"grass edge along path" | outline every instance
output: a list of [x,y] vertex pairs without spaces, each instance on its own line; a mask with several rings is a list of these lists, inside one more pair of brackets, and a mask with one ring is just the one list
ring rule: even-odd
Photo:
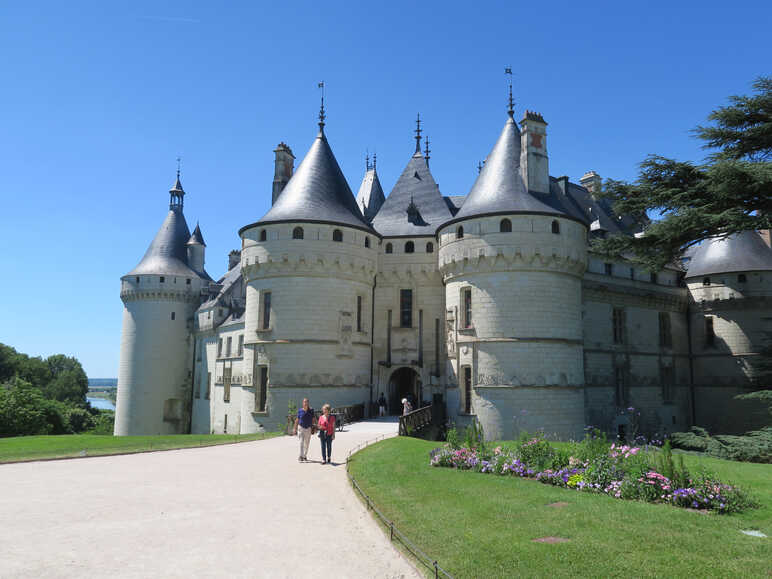
[[[706,514],[665,505],[615,499],[602,495],[568,490],[517,477],[489,475],[429,466],[429,451],[440,443],[398,436],[363,449],[351,463],[351,471],[363,489],[394,524],[440,562],[455,577],[565,576],[642,577],[711,577],[715,576],[766,577],[772,572],[772,466],[690,456],[684,457],[688,467],[704,464],[727,482],[738,484],[752,491],[762,504],[761,508],[730,515]],[[544,537],[566,538],[567,542],[551,544],[533,542]],[[760,529],[768,538],[749,537],[739,530]]]
[[420,548],[395,526],[393,522],[374,504],[371,498],[361,487],[356,479],[352,474],[350,468],[352,461],[361,450],[365,448],[392,436],[388,435],[382,435],[358,445],[350,450],[346,459],[346,474],[358,498],[365,503],[367,510],[371,511],[376,521],[385,533],[389,535],[390,541],[393,545],[396,537],[397,547],[410,561],[418,565],[414,565],[417,569],[430,571],[432,576],[436,579],[443,577],[454,579],[446,570],[441,567],[437,561],[424,552]]
[[54,460],[100,456],[162,451],[247,442],[271,438],[284,434],[276,432],[239,435],[164,435],[115,437],[111,435],[80,434],[76,435],[52,435],[0,438],[0,464],[5,464],[46,460]]

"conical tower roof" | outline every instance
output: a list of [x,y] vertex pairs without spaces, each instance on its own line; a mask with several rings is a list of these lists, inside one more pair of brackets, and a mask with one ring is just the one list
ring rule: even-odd
[[370,223],[385,201],[385,196],[377,174],[376,169],[373,167],[367,170],[359,189],[356,199],[357,205],[364,215],[365,219]]
[[528,192],[520,171],[521,135],[511,112],[503,129],[465,201],[452,221],[459,221],[467,218],[491,214],[518,213],[547,214],[563,216],[575,219],[554,192],[548,193]]
[[685,278],[701,277],[708,275],[737,272],[756,271],[772,271],[772,251],[756,231],[744,231],[724,238],[714,238],[704,241],[695,251],[689,263]]
[[206,246],[198,222],[194,231],[187,242],[187,245],[192,245],[197,244],[201,245]]
[[257,223],[262,224],[281,222],[319,222],[339,224],[371,231],[338,164],[322,130],[319,134],[306,155],[271,208]]
[[178,209],[171,209],[139,264],[126,275],[168,275],[191,276],[197,275],[187,264],[186,244],[190,237],[190,233],[182,211]]
[[384,236],[409,236],[434,235],[440,225],[453,217],[427,165],[426,160],[421,152],[417,151],[411,158],[394,187],[373,220],[373,228]]

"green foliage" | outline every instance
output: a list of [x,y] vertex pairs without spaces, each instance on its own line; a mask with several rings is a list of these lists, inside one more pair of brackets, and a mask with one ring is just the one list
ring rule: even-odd
[[454,425],[449,427],[446,433],[446,441],[449,446],[453,449],[459,449],[461,445],[458,431]]
[[47,434],[51,429],[51,425],[47,422],[44,407],[46,402],[37,389],[27,382],[18,377],[14,377],[4,384],[0,384],[0,437],[24,435]]
[[772,390],[761,390],[734,396],[734,399],[739,400],[747,400],[758,401],[763,404],[768,406],[769,413],[772,414]]
[[585,437],[581,442],[575,443],[571,449],[571,454],[581,462],[589,462],[599,457],[607,455],[610,446],[605,433],[595,427],[585,432]]
[[476,449],[483,454],[486,452],[485,445],[485,439],[482,425],[476,418],[471,424],[466,427],[465,432],[465,443],[467,448],[472,448]]
[[687,469],[685,468],[683,455],[679,455],[678,460],[674,460],[673,458],[670,440],[666,440],[662,448],[654,453],[652,457],[652,469],[670,479],[671,483],[674,488],[682,488],[690,486],[690,475]]
[[698,165],[650,154],[642,163],[638,179],[633,183],[609,180],[604,185],[604,195],[613,202],[614,211],[619,215],[631,215],[645,222],[648,212],[660,213],[662,218],[647,225],[644,237],[618,235],[592,241],[594,250],[607,255],[633,254],[634,260],[655,271],[676,260],[686,248],[708,238],[748,230],[769,229],[772,212],[772,165],[769,161],[772,144],[772,79],[763,77],[753,83],[758,95],[750,97],[731,97],[733,105],[717,109],[708,118],[717,124],[713,127],[698,127],[695,132],[697,137],[706,141],[706,148],[719,148],[708,164]]
[[692,427],[689,432],[672,433],[671,437],[674,447],[682,449],[703,452],[718,458],[747,462],[772,463],[772,427],[766,427],[760,430],[748,432],[743,436],[727,435],[719,435],[711,436],[703,429],[696,427]]
[[526,464],[535,470],[542,470],[551,467],[555,455],[555,451],[545,438],[543,432],[538,432],[532,435],[525,431],[520,433],[515,448],[515,452],[517,456],[522,463]]
[[114,431],[115,412],[111,410],[102,410],[94,419],[92,428],[88,431],[89,434],[106,435],[112,435]]

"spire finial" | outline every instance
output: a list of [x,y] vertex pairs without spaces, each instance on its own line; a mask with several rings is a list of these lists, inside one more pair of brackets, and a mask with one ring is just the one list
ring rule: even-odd
[[430,155],[430,150],[429,145],[430,143],[428,135],[425,138],[425,149],[424,154],[427,167],[428,167],[429,163]]
[[416,147],[415,152],[420,153],[421,130],[421,126],[420,113],[417,114],[416,125],[417,127],[415,131],[416,135],[415,137],[416,141]]
[[366,171],[369,171],[371,168],[369,152],[368,150],[366,153]]
[[478,161],[477,170],[478,170],[478,174],[482,172],[481,171],[483,167],[483,163]]
[[320,133],[323,133],[324,128],[325,124],[325,119],[326,117],[324,105],[324,81],[318,82],[318,87],[321,91],[321,103],[319,115],[319,125]]
[[375,172],[376,168],[377,155],[378,154],[374,153],[373,158],[372,167]]
[[514,105],[512,85],[512,70],[510,65],[505,68],[505,75],[509,75],[509,93],[508,110],[508,114],[510,118],[514,118]]
[[177,178],[179,181],[180,175],[181,159],[179,156],[176,158],[177,166]]

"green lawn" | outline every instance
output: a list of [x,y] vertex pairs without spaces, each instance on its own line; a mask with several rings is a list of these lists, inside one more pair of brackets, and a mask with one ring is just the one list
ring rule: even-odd
[[151,450],[165,450],[259,440],[278,436],[278,433],[266,433],[262,434],[238,435],[176,435],[116,437],[109,435],[92,435],[88,434],[72,435],[31,436],[7,438],[0,438],[0,463],[51,458],[62,458],[86,455],[103,455],[140,452]]
[[[772,465],[740,463],[686,455],[686,466],[706,465],[723,479],[751,490],[762,504],[762,508],[735,515],[704,514],[668,506],[616,499],[558,488],[530,480],[429,466],[429,451],[440,443],[398,436],[365,449],[353,457],[350,470],[365,491],[397,527],[455,577],[534,577],[557,576],[610,577],[768,577],[772,572]],[[532,539],[550,536],[566,538],[571,541],[554,544],[534,543]],[[740,534],[741,528],[763,531],[769,538],[758,538]],[[560,509],[547,505],[557,502],[569,503]]]

